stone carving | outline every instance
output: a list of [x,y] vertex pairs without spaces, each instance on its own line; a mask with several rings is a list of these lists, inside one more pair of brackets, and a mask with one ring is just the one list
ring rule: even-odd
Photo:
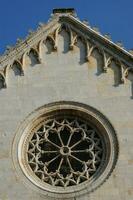
[[[12,48],[8,54],[3,56],[3,60],[2,62],[2,58],[0,62],[3,63],[9,58],[13,51],[13,58],[12,63],[4,64],[2,64],[3,68],[2,70],[6,71],[8,68],[8,64],[13,69],[15,64],[11,64],[17,62],[17,69],[20,70],[20,75],[24,75],[24,66],[26,61],[26,56],[30,57],[32,53],[34,58],[37,62],[33,63],[33,65],[36,64],[42,63],[41,47],[44,41],[49,40],[50,40],[53,46],[53,50],[56,51],[58,50],[58,36],[63,28],[64,29],[68,32],[70,38],[70,42],[69,44],[70,50],[74,50],[74,47],[77,43],[79,36],[85,45],[86,49],[86,59],[85,57],[86,62],[89,62],[90,58],[90,57],[95,49],[98,49],[99,53],[102,55],[104,64],[103,67],[103,72],[107,72],[109,67],[110,67],[112,60],[116,62],[119,67],[121,78],[120,83],[124,83],[127,77],[127,72],[130,70],[132,73],[132,65],[129,63],[125,63],[126,61],[119,56],[119,55],[112,52],[107,48],[88,36],[89,35],[85,34],[75,26],[70,23],[69,22],[68,18],[72,18],[69,16],[66,21],[66,22],[57,23],[59,20],[58,16],[54,16],[47,26],[45,25],[41,25],[41,26],[37,31],[32,34],[29,35],[26,40],[18,43],[16,48]],[[2,79],[4,79],[4,84],[2,85],[5,85],[7,76],[6,77],[7,72],[3,75],[5,76],[1,75]],[[112,44],[112,42],[102,36],[100,36],[104,39]],[[115,44],[118,49],[125,52],[123,49]],[[21,48],[24,50],[19,50],[21,46],[25,46],[25,48]],[[94,30],[89,27],[87,28],[92,31]],[[78,22],[79,24],[79,19],[75,18]],[[95,32],[95,33],[92,34],[96,34],[100,35],[100,34]],[[46,34],[44,34],[44,30],[46,30]],[[83,22],[81,25],[84,26]],[[131,53],[129,56],[132,57]],[[31,39],[35,37],[36,39]],[[30,41],[30,46],[29,44]]]
[[15,60],[14,63],[10,66],[11,70],[12,68],[16,76],[17,75],[21,75],[19,76],[24,75],[24,72],[22,64],[19,60]]
[[53,47],[53,51],[54,49],[56,52],[57,48],[57,42],[55,38],[55,35],[54,34],[52,35],[47,36],[46,42],[48,40],[52,43]]
[[129,73],[129,72],[133,73],[133,68],[131,67],[127,67],[123,72],[123,77],[122,78],[123,82],[125,82],[127,77],[128,77]]
[[59,186],[66,187],[79,184],[85,181],[90,179],[95,173],[99,167],[104,153],[102,144],[101,140],[95,129],[84,122],[80,120],[71,118],[63,118],[50,120],[42,125],[33,135],[29,143],[29,147],[27,152],[28,156],[28,162],[31,168],[38,178],[39,177],[42,181],[54,186]]
[[27,53],[28,56],[31,61],[31,65],[39,64],[41,62],[40,59],[39,53],[37,48],[32,47]]
[[33,186],[37,186],[38,190],[46,195],[62,198],[62,194],[64,198],[66,198],[80,195],[86,192],[91,192],[103,183],[110,175],[115,166],[118,155],[118,143],[115,131],[107,119],[100,113],[91,107],[74,102],[56,102],[42,107],[31,114],[21,125],[18,132],[19,138],[17,135],[15,142],[18,154],[17,153],[16,161],[24,173],[22,177],[26,181],[30,180],[29,184]]

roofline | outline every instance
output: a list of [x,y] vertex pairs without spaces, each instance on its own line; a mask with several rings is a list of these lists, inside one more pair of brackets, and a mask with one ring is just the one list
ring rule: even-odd
[[75,12],[73,8],[67,8],[69,9],[64,9],[64,13],[61,12],[62,9],[55,9],[54,8],[53,13],[55,13],[52,19],[50,19],[48,24],[47,25],[43,25],[41,28],[34,32],[33,33],[30,37],[30,35],[24,40],[19,44],[15,44],[17,45],[13,47],[8,54],[4,54],[0,59],[0,65],[2,66],[6,65],[6,64],[9,60],[13,60],[16,55],[16,57],[23,53],[24,49],[31,46],[31,43],[39,37],[40,35],[45,33],[46,32],[54,25],[60,20],[65,19],[69,20],[72,23],[76,23],[74,24],[78,25],[84,29],[87,36],[87,33],[91,34],[93,38],[95,38],[99,43],[103,43],[103,47],[105,45],[110,48],[110,47],[114,49],[118,55],[120,54],[121,59],[125,61],[131,67],[133,67],[133,55],[126,50],[119,46],[96,31],[94,30],[89,26],[88,26],[82,22],[76,17],[71,14],[71,12]]
[[97,38],[98,39],[102,40],[100,42],[104,41],[106,46],[107,44],[111,46],[114,50],[116,50],[118,54],[121,53],[121,55],[122,53],[121,58],[124,56],[127,60],[127,61],[132,63],[132,68],[133,66],[133,55],[129,52],[123,48],[119,46],[112,41],[107,38],[101,34],[94,30],[89,26],[80,21],[78,18],[74,17],[71,15],[67,15],[63,14],[65,15],[60,15],[60,19],[62,18],[71,20],[77,24],[79,24],[83,28],[94,36],[94,34]]
[[88,31],[90,31],[103,39],[108,42],[112,45],[125,53],[132,58],[133,58],[133,55],[130,53],[125,49],[121,47],[112,41],[107,38],[103,35],[99,33],[92,28],[83,23],[78,19],[72,16],[69,16],[69,18],[73,18],[72,19],[80,24],[83,24],[81,25],[88,29],[90,30]]

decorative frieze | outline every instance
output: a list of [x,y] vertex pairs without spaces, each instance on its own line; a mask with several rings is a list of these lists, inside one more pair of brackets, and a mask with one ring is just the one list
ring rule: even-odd
[[[50,41],[53,47],[53,51],[58,51],[58,37],[63,28],[69,35],[70,40],[69,45],[69,49],[72,51],[77,44],[78,39],[80,38],[84,44],[86,49],[86,53],[85,60],[86,62],[90,62],[90,58],[95,50],[99,50],[97,51],[102,55],[103,61],[103,72],[107,72],[110,67],[112,62],[114,62],[119,66],[119,70],[121,75],[121,79],[120,83],[124,83],[126,79],[128,76],[128,71],[132,72],[133,70],[133,69],[130,62],[129,65],[124,63],[122,58],[109,49],[109,50],[104,46],[98,42],[93,39],[91,39],[89,35],[82,33],[82,26],[80,31],[79,29],[78,31],[78,27],[74,26],[68,22],[64,22],[60,21],[61,16],[54,16],[50,23],[47,26],[42,24],[36,32],[32,32],[29,36],[27,40],[18,42],[19,47],[13,48],[8,49],[8,53],[9,54],[5,55],[5,60],[0,60],[2,67],[1,65],[1,70],[0,74],[1,78],[1,88],[6,88],[7,71],[10,67],[12,70],[17,67],[18,73],[19,71],[18,75],[24,75],[25,66],[27,65],[26,61],[27,59],[32,60],[33,57],[36,62],[31,64],[32,65],[37,64],[41,64],[43,59],[42,51],[41,50],[42,46],[46,41]],[[74,21],[75,20],[79,21],[75,17]],[[98,33],[94,33],[98,35],[100,34]],[[25,47],[22,50],[21,47]],[[8,63],[5,65],[3,63]],[[8,60],[5,62],[3,61]],[[90,27],[87,28],[90,29]]]

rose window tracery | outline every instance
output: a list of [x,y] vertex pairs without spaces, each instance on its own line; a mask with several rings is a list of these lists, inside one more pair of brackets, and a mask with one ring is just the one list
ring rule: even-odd
[[33,134],[29,142],[27,154],[28,158],[28,162],[32,170],[38,178],[42,181],[54,186],[59,186],[66,187],[79,184],[90,179],[91,179],[100,166],[103,156],[103,145],[100,137],[96,129],[82,120],[68,117],[63,117],[65,118],[51,119],[42,123],[36,130]]
[[110,175],[115,166],[118,156],[118,143],[115,131],[113,127],[103,114],[89,106],[75,102],[57,102],[42,107],[36,110],[27,117],[21,125],[18,131],[18,135],[16,136],[17,154],[14,160],[19,163],[18,170],[20,175],[22,173],[23,180],[40,193],[53,197],[61,198],[69,198],[93,191],[103,183]]

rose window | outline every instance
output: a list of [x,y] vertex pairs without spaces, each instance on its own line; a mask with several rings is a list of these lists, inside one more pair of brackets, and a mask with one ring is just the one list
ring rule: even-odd
[[40,108],[27,117],[20,127],[18,134],[21,135],[15,138],[18,139],[18,147],[16,161],[19,161],[19,166],[20,168],[19,175],[23,170],[24,182],[28,181],[28,184],[35,188],[38,191],[52,197],[66,198],[78,196],[86,192],[91,192],[103,183],[110,175],[116,163],[118,155],[118,146],[116,134],[114,129],[108,120],[99,112],[93,108],[83,104],[68,102],[61,102],[52,104]]
[[91,126],[83,121],[79,119],[69,118],[61,118],[59,119],[53,119],[46,122],[42,123],[40,128],[35,131],[30,141],[29,140],[29,145],[27,153],[28,157],[28,162],[31,168],[38,178],[47,183],[51,185],[58,186],[66,187],[79,184],[85,181],[90,179],[95,173],[100,166],[103,155],[103,149],[101,140],[96,130]]

